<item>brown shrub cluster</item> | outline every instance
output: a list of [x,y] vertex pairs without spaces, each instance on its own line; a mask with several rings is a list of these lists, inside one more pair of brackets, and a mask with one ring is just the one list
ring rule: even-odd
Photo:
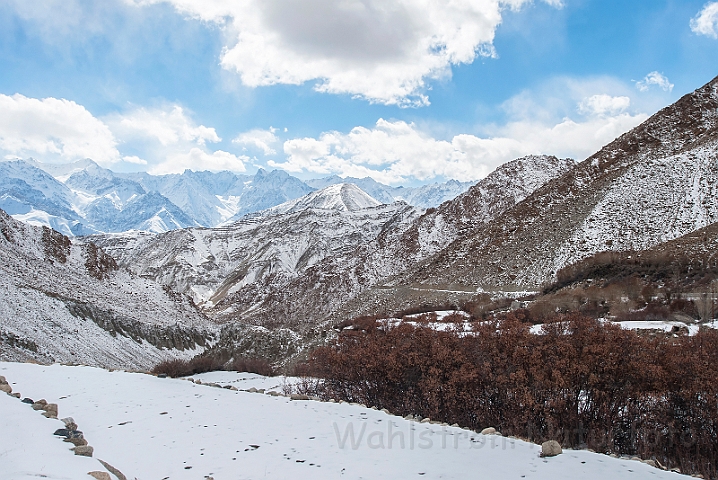
[[175,378],[213,371],[222,370],[225,363],[216,358],[205,356],[196,356],[189,360],[174,359],[161,362],[152,369],[152,373],[157,374],[165,374],[171,378]]
[[397,414],[413,414],[476,429],[492,426],[506,434],[537,441],[555,439],[567,447],[591,448],[600,452],[634,455],[655,459],[670,468],[679,467],[683,473],[701,473],[706,479],[718,476],[718,376],[714,375],[718,359],[718,331],[704,331],[693,337],[669,338],[646,338],[629,331],[576,314],[557,316],[544,327],[544,335],[530,334],[528,322],[511,313],[501,318],[475,325],[474,335],[460,335],[402,324],[394,328],[344,332],[332,345],[316,349],[305,368],[321,378],[309,393],[388,409]]
[[237,358],[228,366],[228,370],[243,372],[253,373],[265,376],[275,376],[277,373],[272,365],[264,359],[258,358]]

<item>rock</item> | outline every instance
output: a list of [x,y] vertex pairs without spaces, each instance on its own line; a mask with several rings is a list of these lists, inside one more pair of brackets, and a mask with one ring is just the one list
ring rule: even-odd
[[494,427],[486,427],[488,428],[484,428],[480,433],[484,435],[494,435],[498,432],[497,431]]
[[66,428],[71,431],[76,431],[78,428],[78,426],[72,417],[62,418],[61,420],[65,425]]
[[7,379],[6,381],[6,377],[2,376],[0,376],[0,385],[7,384],[8,384]]
[[40,400],[39,400],[32,405],[32,408],[35,410],[43,410],[45,406],[46,404],[47,406],[47,401],[43,399],[42,399]]
[[88,445],[83,445],[85,446],[78,446],[73,448],[72,451],[73,449],[75,455],[80,456],[92,457],[94,452],[94,448]]
[[382,407],[381,411],[386,414],[388,415],[391,413],[387,410],[389,409],[383,408]]
[[13,393],[12,392],[12,388],[10,385],[6,384],[0,384],[0,391],[9,394]]
[[424,418],[419,422],[422,423],[430,423],[431,421],[431,419],[427,417],[428,418]]
[[229,390],[234,391],[238,391],[237,387],[233,386],[231,386],[230,385]]
[[100,459],[97,460],[110,472],[118,478],[118,480],[127,480],[126,476],[119,470],[106,462]]
[[562,449],[560,444],[554,440],[550,440],[543,443],[541,447],[541,457],[551,457],[556,456],[562,453]]
[[69,443],[71,443],[75,446],[83,446],[88,445],[88,443],[86,439],[82,438],[66,438],[62,441]]
[[254,387],[252,387],[247,390],[250,393],[257,393],[257,389]]
[[112,480],[111,476],[106,472],[98,471],[94,471],[92,472],[88,472],[88,476],[89,475],[97,480]]
[[163,379],[168,377],[167,374],[163,373],[161,374],[156,375],[158,376],[156,377],[161,378]]
[[274,391],[270,391],[266,393],[268,394],[266,395],[274,396],[278,396],[278,392]]
[[460,427],[459,424],[455,423],[450,426],[452,427],[460,428],[458,427]]
[[62,429],[59,429],[54,432],[54,435],[58,436],[62,436],[69,439],[70,438],[84,438],[83,432],[76,430],[70,430],[66,428]]
[[291,400],[310,400],[310,399],[307,395],[301,394],[291,394],[290,397]]
[[231,390],[232,386],[230,385],[226,385],[222,388],[226,389]]
[[643,463],[644,463],[651,466],[655,468],[658,468],[658,466],[654,460],[650,459],[646,460],[644,460]]
[[263,394],[265,393],[265,389],[259,389],[258,388],[257,393]]
[[28,398],[25,398],[21,400],[22,403],[29,404],[31,405],[35,403],[32,399]]
[[14,392],[16,393],[12,393],[11,396],[12,396],[19,399],[21,398],[21,394],[18,392]]
[[58,408],[57,404],[48,404],[41,408],[45,411],[42,415],[48,418],[57,418],[58,414]]

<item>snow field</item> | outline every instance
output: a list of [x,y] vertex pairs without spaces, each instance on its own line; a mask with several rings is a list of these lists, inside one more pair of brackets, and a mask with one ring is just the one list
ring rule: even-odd
[[[555,458],[539,458],[540,446],[499,436],[486,436],[458,428],[414,422],[376,410],[354,405],[312,401],[291,401],[287,398],[216,388],[179,379],[161,379],[149,375],[103,370],[89,367],[47,366],[0,362],[0,373],[23,395],[58,403],[60,417],[73,416],[95,451],[95,457],[109,462],[131,479],[229,479],[444,478],[604,479],[679,478],[675,473],[658,470],[642,463],[583,451],[567,451]],[[43,454],[34,445],[65,445],[51,436],[56,425],[14,398],[3,396],[0,406],[2,432],[20,432],[15,435],[0,435],[0,458],[4,458],[0,478],[27,478],[7,476]],[[233,372],[216,372],[197,376],[203,381],[245,387],[265,388],[277,386],[283,380]],[[83,462],[68,452],[66,463],[59,455],[55,463],[43,459],[47,478],[89,478]],[[18,448],[19,443],[31,442],[32,450]],[[46,450],[56,456],[58,448],[48,446]]]

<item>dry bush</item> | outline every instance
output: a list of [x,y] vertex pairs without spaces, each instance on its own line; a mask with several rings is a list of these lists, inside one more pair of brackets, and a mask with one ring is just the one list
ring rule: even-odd
[[277,373],[272,365],[267,360],[260,358],[236,358],[230,365],[228,369],[233,371],[253,373],[265,376],[276,376]]
[[714,479],[718,473],[718,377],[714,374],[718,359],[718,332],[710,331],[676,339],[642,337],[634,332],[576,314],[554,317],[544,327],[545,335],[531,335],[528,322],[511,313],[476,325],[475,335],[465,336],[402,324],[396,327],[365,332],[352,331],[341,334],[333,344],[316,350],[310,355],[309,368],[324,380],[316,385],[316,395],[386,408],[399,415],[413,414],[477,429],[493,425],[504,433],[537,441],[556,438],[566,447],[588,447],[598,451],[655,458],[668,467]]
[[165,374],[170,377],[175,378],[213,371],[222,370],[224,362],[217,358],[205,356],[196,356],[189,360],[176,359],[163,361],[157,365],[152,369],[152,373],[159,374]]

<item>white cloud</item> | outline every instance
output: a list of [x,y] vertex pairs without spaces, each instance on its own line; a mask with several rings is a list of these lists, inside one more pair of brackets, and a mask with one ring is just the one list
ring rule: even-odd
[[181,173],[187,169],[196,170],[212,170],[214,171],[227,170],[238,172],[242,172],[246,170],[245,163],[250,159],[245,156],[238,157],[230,153],[220,150],[212,152],[208,152],[200,148],[196,147],[187,152],[170,154],[165,161],[153,166],[149,169],[149,173],[154,174]]
[[630,105],[630,98],[626,96],[612,96],[605,94],[597,94],[586,98],[578,104],[578,109],[580,113],[590,115],[616,115],[626,110]]
[[107,125],[95,117],[81,105],[69,100],[52,98],[36,99],[17,94],[10,96],[0,94],[0,151],[16,156],[25,157],[35,157],[48,162],[67,162],[79,159],[90,158],[101,164],[107,165],[120,161],[120,155],[117,149],[117,141]]
[[[656,94],[638,95],[630,85],[608,77],[586,79],[556,78],[537,86],[534,90],[522,92],[503,104],[507,119],[503,124],[477,125],[474,134],[464,133],[439,139],[427,129],[413,123],[380,119],[371,127],[356,127],[348,132],[329,131],[314,138],[296,138],[284,142],[285,161],[269,161],[268,165],[295,173],[334,174],[359,177],[368,176],[385,183],[398,184],[414,179],[425,181],[443,177],[464,180],[476,180],[483,177],[502,163],[529,154],[548,154],[583,160],[614,139],[647,119],[646,109],[651,111]],[[632,96],[636,96],[640,105],[635,107]]]
[[704,35],[718,40],[718,2],[709,2],[690,22],[690,27],[693,32],[700,35]]
[[192,143],[203,146],[207,141],[215,143],[221,141],[214,128],[198,125],[187,115],[182,107],[174,105],[163,108],[148,109],[141,107],[124,114],[116,114],[108,116],[107,120],[116,134],[122,138],[142,138],[155,140],[165,147],[182,143]]
[[273,147],[280,139],[274,134],[278,129],[271,127],[267,130],[255,129],[240,134],[231,142],[240,145],[246,148],[248,147],[258,149],[262,151],[264,155],[273,155],[277,153]]
[[147,165],[148,163],[147,161],[136,156],[126,156],[122,157],[123,162],[124,161],[132,164],[143,165]]
[[653,71],[648,74],[643,80],[636,82],[636,86],[640,91],[644,92],[649,90],[651,85],[657,86],[664,91],[669,92],[673,90],[674,84],[670,83],[667,77],[657,71]]
[[[183,14],[220,25],[228,39],[221,57],[221,65],[226,69],[237,72],[245,85],[252,87],[280,84],[299,84],[316,80],[315,89],[322,92],[358,96],[376,103],[416,106],[428,104],[426,80],[450,77],[452,65],[472,63],[477,56],[496,56],[493,44],[496,29],[502,20],[502,12],[504,8],[518,9],[532,0],[322,0],[273,0],[247,0],[231,2],[220,0],[124,0],[129,4],[140,6],[158,3],[170,3]],[[543,0],[560,8],[559,0]]]
[[496,129],[495,135],[483,137],[466,134],[457,135],[449,140],[438,140],[419,130],[416,125],[400,121],[393,122],[380,119],[373,128],[356,127],[347,134],[328,132],[317,138],[300,138],[286,141],[284,146],[287,162],[268,162],[270,166],[296,173],[309,172],[322,175],[335,174],[346,176],[370,176],[378,181],[394,184],[401,183],[409,179],[428,180],[438,177],[473,180],[482,178],[499,165],[515,158],[530,154],[547,154],[584,159],[621,134],[645,120],[648,115],[620,113],[614,116],[597,115],[583,122],[577,122],[568,118],[554,124],[526,120],[516,121]]
[[158,108],[137,107],[127,112],[113,114],[106,117],[106,121],[123,146],[142,153],[142,158],[132,155],[123,158],[126,162],[148,166],[148,171],[155,174],[166,173],[182,173],[185,169],[200,170],[230,170],[240,172],[245,171],[246,156],[236,156],[228,152],[220,150],[212,151],[206,144],[220,142],[221,139],[214,128],[199,124],[192,118],[191,113],[178,105],[166,105]]

